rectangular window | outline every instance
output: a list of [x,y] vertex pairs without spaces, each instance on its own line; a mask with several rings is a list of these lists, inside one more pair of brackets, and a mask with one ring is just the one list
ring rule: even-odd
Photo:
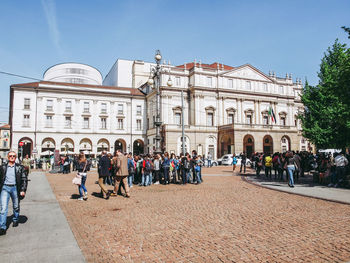
[[177,86],[181,86],[181,78],[180,77],[176,77],[175,80],[176,87]]
[[229,89],[233,89],[233,80],[232,79],[228,79],[228,87]]
[[269,123],[268,119],[269,121],[269,117],[265,115],[264,117],[263,115],[263,123],[264,125],[268,125]]
[[3,147],[6,148],[7,146],[7,141],[4,140],[3,143]]
[[141,105],[137,105],[137,115],[141,115],[142,113],[142,109]]
[[24,109],[30,109],[30,99],[28,98],[24,98]]
[[280,94],[284,94],[284,87],[282,86],[278,87],[280,88]]
[[53,100],[47,100],[46,109],[48,111],[53,111]]
[[30,115],[24,115],[23,124],[24,127],[29,127],[30,125],[29,126],[30,120]]
[[71,117],[70,116],[66,116],[65,119],[65,128],[71,128]]
[[46,118],[46,127],[48,128],[52,128],[52,124],[53,116],[49,115],[47,115]]
[[101,118],[101,129],[106,129],[107,127],[107,118]]
[[106,103],[102,103],[101,106],[101,113],[107,113],[107,104]]
[[208,113],[207,116],[207,126],[213,126],[214,124],[213,113]]
[[234,122],[234,114],[230,113],[229,115],[228,113],[228,124],[233,124]]
[[280,120],[280,125],[285,126],[286,124],[286,118],[285,117],[281,117]]
[[122,130],[123,128],[123,119],[118,119],[118,121],[117,126],[118,124],[117,128],[118,130]]
[[87,113],[89,112],[90,104],[89,102],[84,102],[84,106],[83,110],[86,114]]
[[83,128],[85,129],[89,129],[89,118],[88,117],[84,117],[83,122]]
[[263,90],[266,92],[268,92],[268,88],[267,83],[263,83]]
[[141,121],[139,118],[137,121],[136,119],[137,129],[138,130],[140,131],[141,129]]
[[252,124],[252,115],[248,114],[246,116],[246,124]]
[[72,102],[70,101],[66,101],[65,104],[65,111],[67,112],[71,112],[72,110]]
[[175,113],[175,124],[180,125],[181,125],[181,113]]
[[251,82],[250,81],[246,81],[246,90],[251,90]]
[[118,115],[123,115],[123,104],[118,104]]
[[212,87],[212,77],[207,77],[207,86]]

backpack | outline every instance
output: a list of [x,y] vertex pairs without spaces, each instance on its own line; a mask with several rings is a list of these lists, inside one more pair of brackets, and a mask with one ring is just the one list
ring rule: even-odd
[[190,162],[186,159],[184,163],[184,168],[188,170],[190,169]]
[[145,160],[145,172],[146,174],[150,174],[152,171],[152,166],[150,161],[149,160]]
[[128,172],[131,174],[135,173],[135,169],[134,162],[132,159],[132,164],[130,165],[129,163],[129,167]]

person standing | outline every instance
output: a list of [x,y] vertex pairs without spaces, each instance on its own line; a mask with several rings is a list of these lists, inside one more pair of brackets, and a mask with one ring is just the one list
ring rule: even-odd
[[31,161],[28,154],[26,154],[24,159],[22,160],[22,164],[27,175],[27,177],[30,173],[31,169]]
[[85,186],[85,183],[87,178],[88,162],[86,158],[84,153],[80,153],[79,155],[78,166],[78,172],[81,177],[81,183],[79,186],[78,184],[79,196],[78,200],[87,200],[87,190]]
[[207,167],[211,167],[212,160],[212,156],[210,152],[208,152],[207,158],[208,162]]
[[101,194],[105,199],[109,199],[110,195],[110,194],[106,187],[104,183],[104,179],[109,176],[109,171],[111,167],[111,161],[108,157],[107,154],[106,150],[102,151],[102,156],[100,159],[98,166],[98,172],[99,176],[98,183],[101,189]]
[[287,166],[287,169],[289,177],[289,184],[288,182],[289,187],[294,187],[294,178],[295,164],[294,156],[292,152],[287,152],[286,155],[286,161],[285,165]]
[[340,152],[342,153],[337,154],[335,158],[334,159],[335,164],[336,168],[336,171],[337,181],[335,185],[335,187],[338,187],[339,183],[342,183],[343,179],[344,181],[345,171],[346,171],[345,168],[348,164],[349,162],[345,156],[344,157],[344,152]]
[[237,163],[237,159],[235,154],[233,154],[233,158],[232,162],[233,168],[233,173],[235,171]]
[[244,151],[241,155],[241,160],[240,173],[242,173],[242,168],[244,165],[244,173],[246,173],[246,156]]
[[155,184],[159,184],[160,182],[160,177],[161,179],[160,172],[160,155],[158,154],[156,154],[155,157],[153,164],[154,162],[154,170],[155,180]]
[[117,150],[117,156],[114,160],[113,158],[114,165],[116,166],[116,181],[115,185],[114,192],[118,192],[118,189],[121,189],[122,185],[125,190],[126,196],[128,198],[130,197],[129,188],[127,180],[128,172],[128,168],[127,164],[128,160],[126,156],[122,154],[120,150]]
[[169,177],[170,161],[168,152],[165,152],[164,157],[164,162],[163,160],[162,165],[164,176],[164,180],[163,184],[166,185],[164,184],[169,184]]
[[135,175],[136,167],[136,163],[135,163],[131,153],[129,153],[128,158],[128,185],[130,188],[133,187],[134,173]]
[[7,230],[6,225],[7,216],[8,212],[8,206],[9,198],[11,197],[13,205],[13,211],[14,215],[12,220],[13,222],[13,227],[17,227],[18,225],[20,210],[20,199],[23,199],[25,197],[27,188],[27,175],[24,170],[23,166],[15,163],[16,159],[16,154],[13,150],[8,153],[8,163],[1,166],[0,171],[0,199],[1,203],[0,218],[0,235],[5,235]]
[[271,179],[272,175],[272,158],[270,154],[268,152],[265,156],[265,177]]

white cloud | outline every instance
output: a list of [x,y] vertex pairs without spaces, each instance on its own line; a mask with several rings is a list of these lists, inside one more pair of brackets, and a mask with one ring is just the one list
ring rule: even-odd
[[63,50],[60,43],[60,33],[57,24],[56,14],[56,10],[55,1],[53,0],[41,0],[41,1],[44,11],[48,25],[51,37],[54,44],[60,55],[63,55]]

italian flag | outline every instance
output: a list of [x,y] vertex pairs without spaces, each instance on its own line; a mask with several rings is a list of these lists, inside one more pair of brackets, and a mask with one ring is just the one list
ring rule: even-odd
[[269,109],[268,114],[271,118],[272,122],[275,122],[276,124],[276,119],[275,114],[272,107],[270,105]]

